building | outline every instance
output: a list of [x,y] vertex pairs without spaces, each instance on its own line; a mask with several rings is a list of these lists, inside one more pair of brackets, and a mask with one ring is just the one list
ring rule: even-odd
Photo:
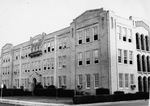
[[32,90],[33,84],[41,83],[45,87],[50,85],[54,85],[59,88],[64,87],[67,89],[74,89],[83,91],[88,92],[91,94],[95,94],[97,88],[109,88],[111,95],[116,91],[121,91],[133,93],[138,91],[143,92],[147,92],[149,88],[150,82],[150,29],[148,25],[144,20],[131,17],[127,19],[117,16],[114,12],[105,10],[101,9],[88,10],[76,18],[71,23],[69,27],[63,29],[49,34],[43,33],[30,38],[30,40],[21,44],[14,46],[11,44],[7,44],[2,48],[1,53],[1,73],[2,83],[6,85],[7,88],[20,88],[22,85],[24,89]]

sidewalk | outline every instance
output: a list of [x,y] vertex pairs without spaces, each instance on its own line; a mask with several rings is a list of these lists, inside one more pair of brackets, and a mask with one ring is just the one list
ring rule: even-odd
[[60,98],[51,97],[47,97],[39,96],[40,97],[34,96],[36,97],[32,96],[34,97],[30,96],[22,96],[24,97],[18,96],[15,96],[11,97],[4,97],[1,99],[0,100],[1,103],[14,104],[21,106],[68,106],[74,103],[72,103],[72,98],[62,98],[58,97]]

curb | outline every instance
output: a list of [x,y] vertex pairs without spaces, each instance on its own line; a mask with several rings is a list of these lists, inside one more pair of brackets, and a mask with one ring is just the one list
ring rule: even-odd
[[24,106],[70,106],[66,104],[49,103],[33,102],[25,101],[16,100],[4,99],[0,99],[0,103],[13,104]]

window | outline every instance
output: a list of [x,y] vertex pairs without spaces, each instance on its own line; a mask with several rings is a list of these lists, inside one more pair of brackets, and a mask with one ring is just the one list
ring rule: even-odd
[[59,87],[62,87],[62,77],[60,76],[58,77],[59,81]]
[[117,26],[117,36],[120,41],[122,39],[121,32],[121,26]]
[[79,66],[82,65],[83,58],[82,57],[82,53],[78,53],[78,64]]
[[130,74],[130,82],[131,80],[130,84],[133,85],[134,83],[134,74]]
[[51,77],[51,85],[54,85],[54,77]]
[[49,41],[47,47],[48,45],[48,52],[50,52],[50,43]]
[[129,51],[129,64],[133,64],[133,52],[131,51]]
[[90,80],[90,74],[87,74],[86,77],[86,88],[90,89],[88,88],[90,88],[90,83],[91,85]]
[[125,74],[125,87],[128,88],[129,86],[129,74]]
[[47,77],[47,84],[49,87],[50,83],[50,77]]
[[43,62],[43,67],[45,71],[46,69],[46,64],[47,66],[46,61],[46,59],[44,59]]
[[43,77],[43,85],[45,88],[46,84],[46,77]]
[[51,41],[51,51],[54,51],[54,41]]
[[123,41],[126,41],[127,34],[127,30],[124,26],[122,30],[123,37]]
[[47,67],[49,71],[50,68],[50,58],[48,58],[47,61]]
[[139,49],[140,49],[140,44],[139,35],[140,34],[136,33],[136,48]]
[[89,41],[90,43],[90,30],[88,29],[85,30],[85,34],[86,38],[85,36],[87,44]]
[[127,64],[127,50],[124,50],[124,64]]
[[66,86],[66,76],[61,77],[63,78],[63,85]]
[[65,68],[66,68],[66,55],[63,56],[63,60],[62,67]]
[[78,85],[82,85],[83,83],[83,76],[82,75],[78,75]]
[[44,44],[44,53],[46,53],[46,41]]
[[82,44],[83,42],[83,37],[82,33],[84,32],[81,31],[77,33],[78,35],[78,44]]
[[51,58],[51,68],[54,69],[54,58]]
[[94,75],[94,84],[95,86],[94,85],[95,88],[99,87],[99,74],[97,73],[95,74]]
[[99,50],[94,50],[93,53],[93,60],[94,64],[95,64],[99,63],[99,55],[98,57],[99,53]]
[[86,51],[85,53],[86,65],[89,65],[90,63],[90,51]]
[[65,36],[63,39],[63,48],[64,50],[67,46],[67,38]]
[[98,27],[97,26],[93,27],[93,29],[94,41],[97,40],[98,40]]
[[128,38],[128,42],[132,42],[132,30],[130,29],[127,30]]
[[122,63],[122,50],[120,49],[118,49],[118,62],[121,63]]
[[58,58],[59,63],[58,61],[58,68],[62,68],[62,57],[60,55]]
[[119,73],[119,87],[122,88],[123,88],[123,74],[121,73]]
[[62,49],[62,38],[59,38],[59,49]]

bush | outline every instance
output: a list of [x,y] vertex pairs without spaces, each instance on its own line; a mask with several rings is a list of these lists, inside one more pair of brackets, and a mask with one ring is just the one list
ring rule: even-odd
[[55,89],[57,88],[53,85],[51,85],[46,88],[48,89]]
[[110,94],[109,89],[105,88],[99,88],[97,89],[96,90],[96,95],[109,94]]
[[124,94],[124,92],[122,91],[115,91],[114,94]]

